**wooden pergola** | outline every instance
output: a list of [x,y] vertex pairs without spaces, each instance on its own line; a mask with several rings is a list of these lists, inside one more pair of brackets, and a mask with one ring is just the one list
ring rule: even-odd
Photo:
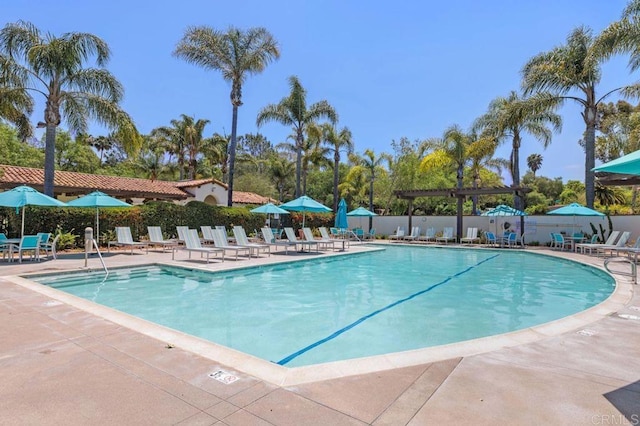
[[[456,233],[458,241],[462,237],[463,221],[462,208],[463,200],[470,196],[488,195],[511,194],[521,196],[531,191],[531,189],[526,187],[512,187],[502,186],[500,187],[476,188],[429,189],[417,190],[397,190],[393,192],[398,198],[408,200],[409,204],[408,213],[408,229],[412,229],[412,217],[413,203],[416,198],[423,197],[449,197],[457,199],[457,220]],[[521,223],[521,230],[525,227]],[[522,216],[520,221],[525,222]]]

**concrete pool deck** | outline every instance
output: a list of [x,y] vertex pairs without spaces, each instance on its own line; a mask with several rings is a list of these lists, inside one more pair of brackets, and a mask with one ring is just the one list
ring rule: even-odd
[[[640,295],[625,277],[617,276],[618,287],[615,294],[603,304],[575,316],[521,332],[474,341],[462,346],[442,348],[407,355],[407,360],[368,358],[319,372],[301,372],[298,376],[249,374],[251,367],[239,369],[220,361],[211,345],[185,340],[185,350],[173,335],[146,329],[144,322],[130,327],[91,312],[93,308],[67,303],[57,292],[37,291],[14,276],[18,274],[78,270],[85,265],[83,255],[61,255],[58,260],[18,263],[0,262],[0,373],[0,424],[225,424],[229,425],[386,424],[640,424]],[[110,268],[153,263],[172,263],[171,253],[127,254],[119,250],[104,258]],[[181,266],[217,269],[304,258],[309,255],[281,255],[221,264],[186,260],[185,253],[178,253],[175,261]],[[601,268],[602,258],[541,249],[537,252],[575,259]],[[209,376],[220,370],[236,380],[228,385]],[[97,258],[90,258],[89,267],[102,268]],[[356,245],[349,252],[360,250]]]

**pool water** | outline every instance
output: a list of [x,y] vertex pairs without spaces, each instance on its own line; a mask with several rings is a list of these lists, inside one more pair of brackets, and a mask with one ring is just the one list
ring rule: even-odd
[[519,251],[390,246],[380,251],[212,273],[172,267],[154,266],[114,270],[105,281],[103,272],[34,277],[35,281],[95,302],[286,366],[299,366],[408,350],[456,342],[518,330],[564,317],[596,305],[608,297],[614,289],[614,280],[602,271],[570,261]]

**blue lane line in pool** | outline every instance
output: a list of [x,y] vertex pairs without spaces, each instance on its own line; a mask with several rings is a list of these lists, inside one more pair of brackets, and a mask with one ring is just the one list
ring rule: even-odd
[[482,264],[499,256],[501,254],[495,254],[455,274],[448,277],[442,281],[402,299],[392,303],[369,314],[360,318],[352,323],[348,325],[328,336],[311,344],[304,348],[284,358],[277,362],[278,365],[285,365],[294,359],[316,347],[329,341],[335,338],[358,325],[366,320],[371,318],[383,312],[396,306],[428,292],[448,282],[454,278],[458,277],[466,273]]

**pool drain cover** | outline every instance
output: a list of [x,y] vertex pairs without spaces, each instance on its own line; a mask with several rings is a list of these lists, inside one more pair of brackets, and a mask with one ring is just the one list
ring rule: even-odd
[[210,377],[225,384],[230,384],[238,380],[238,377],[226,372],[222,370],[218,370],[209,374],[209,378]]

